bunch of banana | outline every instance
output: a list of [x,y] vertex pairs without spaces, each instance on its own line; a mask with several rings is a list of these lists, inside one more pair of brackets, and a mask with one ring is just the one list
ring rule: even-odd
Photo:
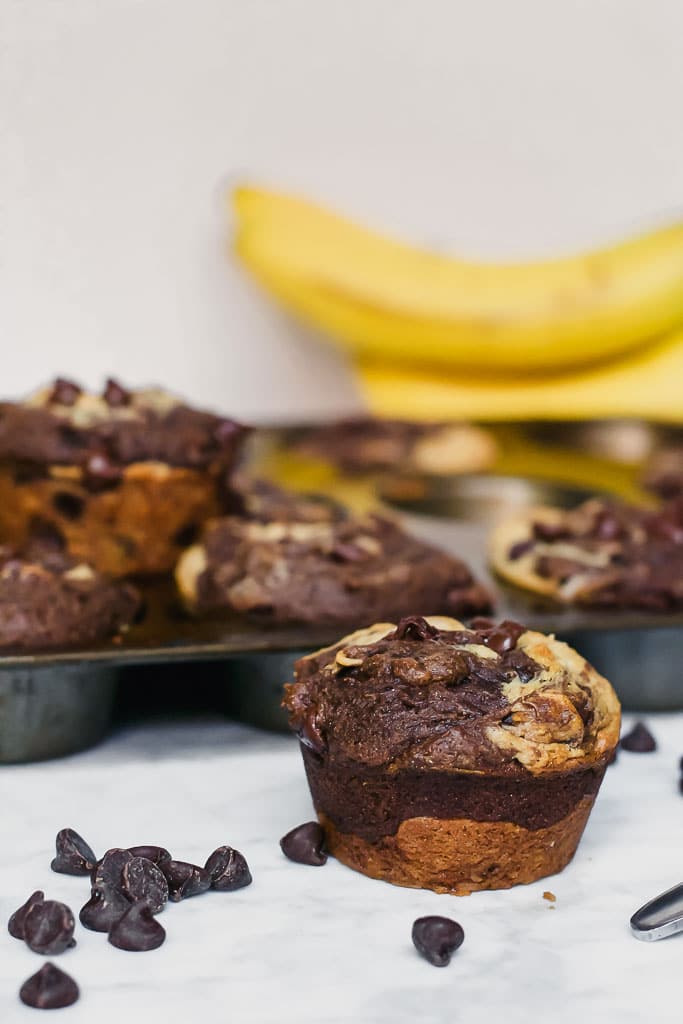
[[633,354],[683,326],[683,224],[666,227],[616,245],[569,258],[540,263],[503,265],[469,263],[391,241],[306,201],[267,190],[245,187],[235,191],[236,253],[258,281],[288,309],[375,366],[374,381],[382,365],[400,373],[400,365],[438,368],[463,372],[473,379],[499,377],[502,387],[511,385],[510,377],[579,374],[587,367]]

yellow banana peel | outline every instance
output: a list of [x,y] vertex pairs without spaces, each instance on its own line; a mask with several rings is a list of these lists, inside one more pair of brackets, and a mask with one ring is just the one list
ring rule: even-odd
[[422,419],[481,419],[494,421],[513,420],[639,417],[661,422],[683,424],[683,336],[682,332],[607,365],[547,378],[511,379],[494,375],[487,379],[473,379],[372,362],[361,363],[358,368],[360,387],[372,412],[378,415]]
[[236,217],[235,252],[256,279],[289,310],[362,358],[446,367],[481,375],[495,369],[522,376],[584,367],[632,352],[683,325],[683,224],[676,224],[606,248],[563,259],[531,264],[474,264],[392,241],[304,200],[267,190],[245,187],[232,195]]

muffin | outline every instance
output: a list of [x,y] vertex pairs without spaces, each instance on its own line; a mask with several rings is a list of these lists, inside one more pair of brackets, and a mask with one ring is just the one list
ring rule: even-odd
[[463,423],[433,423],[363,417],[357,417],[305,430],[292,443],[291,448],[301,454],[328,461],[350,474],[396,470],[438,475],[480,471],[491,466],[497,455],[497,446],[491,434],[481,428]]
[[664,449],[656,453],[646,466],[642,479],[643,486],[666,499],[683,497],[683,447]]
[[287,490],[269,481],[259,478],[253,478],[243,473],[238,473],[232,477],[226,503],[226,513],[261,522],[285,522],[294,521],[315,523],[340,521],[348,514],[345,506],[328,495]]
[[590,607],[634,608],[665,612],[683,609],[683,498],[678,498],[653,511],[613,501],[592,499],[569,511],[551,507],[532,509],[496,527],[491,540],[491,562],[497,573],[516,585],[563,602]]
[[313,802],[330,852],[343,863],[371,877],[402,885],[460,894],[527,883],[562,870],[572,859],[619,736],[620,706],[611,685],[568,645],[508,621],[496,626],[488,620],[475,620],[470,629],[447,617],[409,617],[396,626],[385,622],[351,634],[332,646],[301,659],[295,666],[295,682],[287,686],[284,704],[294,731],[298,734]]
[[294,519],[261,522],[232,516],[212,521],[205,526],[200,542],[181,555],[176,571],[177,585],[188,608],[200,613],[225,610],[259,616],[264,621],[355,625],[380,617],[399,617],[417,605],[435,613],[446,612],[469,615],[488,610],[492,604],[487,590],[473,578],[465,563],[405,533],[395,522],[381,517],[345,515],[319,522]]
[[245,430],[231,420],[190,408],[164,392],[155,390],[129,391],[110,379],[101,395],[87,393],[69,381],[61,380],[22,403],[0,403],[0,538],[18,544],[35,535],[57,538],[72,555],[113,576],[171,571],[182,548],[197,536],[202,522],[222,510],[226,476],[234,462]]
[[124,582],[111,580],[90,566],[46,545],[35,542],[20,552],[5,547],[0,550],[0,650],[21,653],[86,646],[120,635],[134,620],[140,608],[140,598],[135,588]]

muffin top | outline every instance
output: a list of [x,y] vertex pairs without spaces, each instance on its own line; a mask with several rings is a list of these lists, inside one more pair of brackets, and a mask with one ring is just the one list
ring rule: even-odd
[[348,473],[407,469],[437,474],[481,469],[491,464],[497,453],[496,443],[488,432],[472,425],[459,423],[423,422],[367,417],[350,418],[305,430],[293,441],[292,448],[302,454],[330,461]]
[[0,548],[0,649],[21,652],[71,647],[95,642],[115,635],[132,622],[140,608],[140,598],[136,589],[129,584],[113,581],[86,564],[75,560],[46,542],[34,541],[19,553],[7,547]]
[[347,514],[338,520],[304,521],[297,519],[264,522],[229,516],[206,523],[200,543],[185,551],[176,568],[176,581],[187,603],[198,610],[228,608],[275,621],[354,625],[381,615],[399,617],[416,604],[436,612],[474,614],[491,609],[490,594],[475,580],[464,562],[406,533],[397,523],[383,517]]
[[476,619],[468,629],[459,621],[444,617],[409,617],[395,624],[381,623],[349,635],[338,643],[297,661],[294,682],[286,687],[284,705],[301,742],[323,757],[338,763],[359,763],[393,772],[404,770],[459,772],[499,775],[569,771],[607,760],[619,739],[619,704],[611,685],[568,645],[507,620],[498,625],[486,619]]
[[499,526],[492,537],[491,556],[495,571],[518,585],[556,598],[564,602],[592,606],[650,609],[656,611],[671,611],[683,608],[683,497],[669,502],[656,511],[599,499],[592,499],[569,511],[548,507],[537,508]]
[[88,393],[71,381],[58,378],[53,384],[18,403],[8,402],[0,403],[0,458],[42,464],[73,464],[87,466],[94,460],[94,470],[103,459],[110,465],[120,466],[142,461],[157,461],[179,467],[205,467],[212,463],[231,464],[245,433],[245,428],[233,421],[208,412],[193,409],[166,392],[154,389],[131,391],[110,378],[101,394]]

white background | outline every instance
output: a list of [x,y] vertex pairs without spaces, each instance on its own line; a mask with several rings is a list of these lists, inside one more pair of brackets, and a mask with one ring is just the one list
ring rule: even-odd
[[222,201],[227,182],[248,178],[301,190],[421,242],[486,256],[551,252],[605,238],[679,210],[683,188],[683,3],[676,0],[160,0],[2,0],[0,95],[0,337],[2,341],[2,393],[22,393],[59,370],[94,384],[110,370],[132,384],[156,380],[238,415],[268,418],[339,412],[355,401],[350,377],[334,353],[315,344],[253,289],[225,254],[228,226]]

